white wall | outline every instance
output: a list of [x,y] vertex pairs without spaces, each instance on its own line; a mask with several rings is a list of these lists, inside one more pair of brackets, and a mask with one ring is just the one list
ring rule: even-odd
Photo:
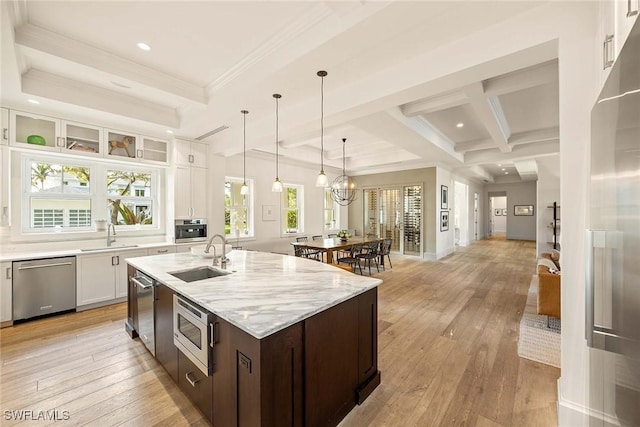
[[[502,209],[507,210],[507,198],[503,196],[497,197],[491,197],[491,216],[493,224],[493,232],[506,233],[507,229],[507,216],[502,214]],[[496,215],[496,210],[500,210],[500,215]]]
[[[244,248],[263,251],[293,254],[290,242],[295,241],[295,235],[282,235],[281,206],[282,193],[272,193],[271,188],[275,175],[275,161],[274,156],[248,151],[246,161],[246,178],[254,180],[254,231],[255,237],[247,240],[241,239],[239,244]],[[315,187],[315,180],[320,168],[319,165],[292,164],[281,159],[279,165],[279,178],[284,183],[304,185],[304,232],[299,234],[309,236],[320,234],[326,235],[327,231],[323,229],[323,189]],[[213,220],[217,223],[224,224],[224,176],[243,177],[243,160],[241,154],[225,159],[223,167],[218,170],[215,166],[213,173],[217,175],[211,184],[220,189],[219,195],[212,198]],[[262,208],[266,205],[275,206],[277,214],[276,221],[267,221],[262,218]],[[340,228],[347,228],[347,222],[348,218],[347,207],[340,207]],[[330,182],[340,174],[330,169],[325,166],[325,170]],[[235,238],[231,240],[235,246]]]
[[560,202],[560,159],[558,155],[537,159],[538,168],[537,197],[539,207],[537,219],[537,236],[536,243],[537,253],[548,252],[552,249],[552,245],[547,242],[552,242],[552,230],[549,226],[553,221],[553,209],[549,208],[554,202]]
[[[506,239],[525,240],[536,240],[536,216],[538,210],[536,204],[536,181],[529,181],[525,182],[496,184],[486,184],[484,197],[487,201],[491,193],[505,193],[507,202],[506,235]],[[514,216],[514,205],[534,205],[534,216]]]
[[[455,249],[454,239],[455,235],[455,230],[453,226],[453,204],[455,197],[454,177],[450,171],[441,167],[436,167],[436,200],[437,214],[435,219],[436,233],[436,260],[453,253]],[[441,207],[441,186],[444,185],[448,187],[448,204],[449,218],[449,229],[446,231],[440,231],[440,215],[443,210]]]

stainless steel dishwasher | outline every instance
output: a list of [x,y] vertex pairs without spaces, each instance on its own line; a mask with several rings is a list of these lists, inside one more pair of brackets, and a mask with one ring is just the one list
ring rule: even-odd
[[139,271],[137,271],[134,277],[129,280],[135,285],[136,291],[136,300],[138,324],[136,326],[138,334],[140,338],[151,353],[155,356],[155,322],[154,313],[155,289],[154,291],[155,282],[152,278]]
[[76,305],[76,257],[60,257],[16,262],[12,262],[13,274],[13,321],[22,320],[53,313],[75,309]]

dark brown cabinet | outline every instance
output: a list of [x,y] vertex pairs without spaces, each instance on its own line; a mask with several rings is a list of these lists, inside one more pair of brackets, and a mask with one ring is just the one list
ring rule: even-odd
[[178,352],[178,384],[180,388],[203,414],[209,421],[213,423],[213,377],[205,375],[202,371],[185,356],[180,352]]
[[158,283],[155,289],[155,332],[156,358],[169,374],[175,382],[178,382],[178,350],[173,341],[173,296],[175,292],[166,286]]

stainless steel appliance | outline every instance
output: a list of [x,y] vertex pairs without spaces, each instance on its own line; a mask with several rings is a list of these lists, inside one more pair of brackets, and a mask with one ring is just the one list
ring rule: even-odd
[[141,272],[137,271],[135,276],[131,277],[131,282],[135,284],[136,292],[136,303],[138,314],[138,320],[137,331],[140,338],[150,352],[155,356],[155,315],[154,311],[155,291],[155,280]]
[[60,257],[16,262],[12,262],[13,276],[13,321],[23,320],[39,316],[70,310],[76,310],[76,257]]
[[597,412],[603,414],[602,420],[592,421],[592,425],[606,425],[640,426],[640,27],[640,21],[637,21],[619,55],[592,111],[592,128],[589,230],[587,236],[586,336],[590,351],[589,405]]
[[182,219],[178,220],[175,220],[175,243],[205,241],[207,238],[207,225],[205,219]]
[[212,350],[214,343],[213,332],[214,334],[214,327],[211,321],[211,314],[189,301],[177,295],[174,295],[174,343],[179,350],[187,357],[206,375],[211,375],[212,371]]

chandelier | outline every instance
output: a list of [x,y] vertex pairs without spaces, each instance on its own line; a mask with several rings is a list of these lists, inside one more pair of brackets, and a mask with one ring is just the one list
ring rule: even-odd
[[334,201],[340,205],[346,206],[353,202],[357,197],[357,191],[355,183],[346,175],[345,160],[345,148],[346,138],[342,138],[343,145],[342,149],[343,155],[343,162],[342,175],[336,178],[331,185],[331,196]]

